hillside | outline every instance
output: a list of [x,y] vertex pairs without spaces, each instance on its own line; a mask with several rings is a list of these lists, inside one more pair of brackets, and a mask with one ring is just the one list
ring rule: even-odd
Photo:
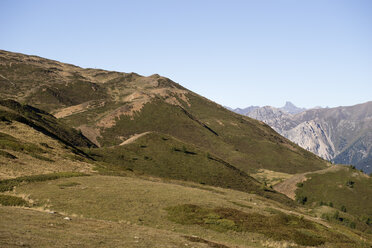
[[2,51],[0,51],[0,77],[2,88],[0,96],[6,98],[10,98],[51,112],[66,123],[80,130],[87,137],[98,146],[104,147],[118,145],[135,134],[152,131],[165,134],[175,137],[183,142],[195,145],[206,152],[221,158],[247,173],[255,172],[258,168],[288,173],[295,173],[321,169],[326,167],[327,163],[284,138],[279,135],[263,123],[231,112],[217,104],[206,99],[184,88],[171,80],[158,75],[146,77],[133,73],[123,73],[92,69],[84,69],[71,65],[36,57]]
[[252,109],[244,114],[248,116],[263,121],[285,137],[302,147],[322,157],[335,163],[346,164],[351,164],[368,173],[372,172],[372,106],[372,101],[354,106],[331,108],[323,108],[311,109],[294,114],[289,113],[283,110],[268,106]]
[[[352,180],[354,188],[338,188],[342,176],[316,178],[320,171],[329,173],[340,166],[333,166],[282,137],[264,123],[231,112],[167,79],[157,75],[145,77],[133,73],[129,74],[81,68],[32,56],[1,52],[1,72],[2,84],[0,110],[0,247],[82,247],[216,247],[220,248],[239,247],[323,247],[327,248],[372,247],[372,226],[368,219],[372,217],[369,209],[370,177],[351,169],[347,171],[345,178]],[[302,185],[292,185],[295,201],[275,190],[277,186],[311,175]],[[326,197],[332,198],[334,206],[317,206],[322,193],[312,183],[320,186],[319,180],[333,190]],[[348,209],[335,218],[333,213],[338,211],[343,205]],[[14,91],[4,86],[6,82],[14,87]],[[332,192],[342,192],[338,199]],[[353,190],[352,197],[346,190]],[[54,116],[45,111],[53,111]]]
[[91,158],[80,149],[83,147],[95,147],[92,143],[73,128],[67,127],[50,114],[30,106],[26,105],[22,105],[17,102],[10,100],[0,100],[0,179],[39,174],[67,171],[77,171],[86,172],[91,171],[91,165],[87,162]]

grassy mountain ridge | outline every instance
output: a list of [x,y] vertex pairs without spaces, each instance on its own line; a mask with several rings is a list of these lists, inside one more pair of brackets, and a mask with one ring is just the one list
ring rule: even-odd
[[295,173],[316,170],[326,167],[327,163],[282,137],[266,125],[252,119],[240,116],[224,109],[219,105],[208,100],[186,89],[169,79],[156,75],[146,77],[133,73],[123,73],[92,69],[86,69],[41,58],[2,51],[0,55],[0,80],[13,85],[13,90],[9,89],[1,91],[1,96],[15,99],[23,103],[27,103],[49,111],[62,120],[78,129],[96,145],[105,147],[119,144],[135,134],[150,131],[158,132],[170,135],[185,142],[196,145],[205,151],[223,158],[227,162],[248,173],[260,169],[266,169],[289,173]]
[[[164,178],[188,181],[225,188],[230,188],[247,192],[252,192],[290,205],[294,205],[287,197],[272,190],[232,165],[219,158],[200,149],[196,146],[176,139],[171,136],[160,133],[149,132],[130,143],[121,145],[98,148],[78,132],[46,112],[27,105],[22,105],[12,100],[1,100],[0,105],[0,123],[4,132],[0,132],[0,155],[4,163],[0,171],[4,173],[4,177],[11,177],[15,175],[31,175],[39,173],[59,172],[64,169],[87,171],[88,167],[98,166],[98,172],[123,175],[127,171]],[[81,167],[62,166],[55,160],[62,160],[68,165],[80,162],[85,166]],[[12,168],[13,164],[23,164],[16,171]],[[42,160],[43,167],[35,164],[35,160]],[[28,131],[27,137],[21,135]],[[53,154],[57,149],[59,154]],[[76,148],[73,144],[81,145]],[[43,166],[49,166],[48,170]]]
[[298,185],[296,192],[297,199],[302,200],[304,204],[311,206],[320,217],[362,230],[369,230],[372,226],[372,178],[350,166],[346,167],[340,165],[338,170],[329,171],[324,173],[312,173],[308,174],[306,180]]
[[59,140],[64,143],[71,146],[86,147],[95,147],[95,145],[88,139],[76,130],[72,128],[66,126],[60,121],[53,116],[46,112],[28,105],[23,105],[15,101],[11,100],[0,100],[0,118],[4,121],[15,121],[23,123],[51,137]]

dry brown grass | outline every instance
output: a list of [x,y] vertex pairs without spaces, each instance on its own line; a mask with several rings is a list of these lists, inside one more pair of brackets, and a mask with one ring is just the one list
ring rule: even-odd
[[100,220],[96,220],[70,216],[72,220],[64,220],[65,215],[57,214],[51,214],[46,212],[29,209],[10,207],[0,207],[0,246],[4,248],[13,247],[126,247],[130,248],[135,247],[146,247],[150,248],[155,247],[201,247],[205,248],[210,247],[204,243],[192,242],[185,238],[179,233],[133,224],[129,222],[116,222]]
[[[324,227],[328,227],[300,209],[290,209],[283,211],[285,207],[277,203],[258,196],[237,191],[183,182],[178,184],[174,181],[164,181],[158,178],[143,178],[98,176],[59,179],[54,181],[35,183],[17,187],[16,194],[27,195],[28,199],[34,200],[34,204],[70,216],[111,221],[115,223],[131,223],[131,225],[144,225],[151,228],[160,229],[188,236],[196,235],[202,239],[231,247],[269,247],[276,243],[280,248],[292,244],[286,239],[276,242],[254,231],[244,232],[237,232],[233,231],[221,232],[198,225],[186,225],[175,223],[169,220],[167,208],[183,204],[193,204],[207,208],[219,208],[234,209],[248,216],[254,215],[269,216],[273,214],[282,213],[304,219],[313,223],[321,223]],[[348,237],[358,241],[360,237],[349,231]],[[329,231],[337,233],[338,227],[330,225]],[[344,247],[330,244],[323,247]],[[73,187],[60,187],[60,185],[73,185]]]
[[[11,159],[1,156],[0,157],[0,179],[14,178],[21,176],[44,174],[55,172],[71,171],[75,171],[88,173],[92,172],[92,165],[85,162],[76,160],[76,155],[68,149],[61,143],[37,131],[22,123],[14,122],[11,124],[5,124],[4,122],[0,122],[0,128],[1,132],[8,134],[23,142],[26,142],[34,144],[47,151],[43,156],[53,161],[47,161],[38,159],[22,152],[14,151],[8,151],[17,157],[17,159]],[[41,143],[46,144],[49,148],[40,145]]]

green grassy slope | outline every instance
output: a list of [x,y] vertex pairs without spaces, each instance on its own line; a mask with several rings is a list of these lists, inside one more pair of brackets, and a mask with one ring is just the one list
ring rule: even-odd
[[[350,167],[345,166],[336,171],[319,174],[309,174],[307,180],[299,185],[298,189],[296,191],[296,197],[300,200],[302,199],[305,205],[313,207],[324,206],[328,206],[333,207],[331,219],[334,217],[338,220],[354,227],[367,228],[366,224],[370,226],[370,232],[372,232],[372,178]],[[354,221],[354,225],[350,223]],[[336,209],[338,213],[335,212]]]
[[293,202],[285,196],[276,192],[260,183],[253,178],[221,159],[200,149],[193,145],[185,143],[175,139],[170,136],[158,133],[148,133],[129,144],[105,148],[101,148],[86,150],[89,155],[99,161],[105,162],[101,169],[112,171],[122,171],[129,170],[163,178],[190,181],[202,184],[254,193],[292,206]]
[[[145,174],[165,178],[192,181],[203,184],[235,189],[247,192],[253,192],[289,204],[293,203],[285,196],[274,192],[243,172],[219,158],[200,149],[194,145],[185,143],[170,136],[157,133],[150,133],[127,145],[120,146],[96,148],[83,136],[75,130],[65,125],[59,120],[45,112],[27,105],[22,105],[12,100],[0,101],[0,113],[2,128],[5,133],[0,132],[0,142],[1,160],[4,164],[0,168],[0,173],[3,172],[6,177],[13,175],[30,175],[41,172],[46,165],[50,168],[42,173],[75,169],[67,166],[72,160],[93,163],[94,159],[105,163],[98,166],[101,172],[116,174],[120,174],[124,171],[131,170]],[[11,168],[15,164],[24,164],[16,170]],[[44,165],[35,166],[35,161],[41,161]],[[70,143],[81,145],[78,149]],[[127,129],[133,133],[136,129]],[[21,134],[28,132],[28,137]],[[62,157],[65,162],[61,165]],[[200,129],[195,128],[195,133]],[[31,133],[29,129],[34,129]],[[66,159],[71,161],[66,163]],[[85,152],[83,146],[86,146]]]
[[[315,155],[301,148],[278,134],[268,126],[262,122],[233,113],[220,106],[215,103],[194,95],[189,95],[191,106],[186,108],[190,113],[198,117],[203,123],[207,123],[209,127],[216,131],[221,139],[226,143],[233,146],[233,153],[225,154],[234,164],[240,165],[242,160],[251,166],[257,168],[262,168],[289,173],[295,173],[318,170],[325,167],[326,162]],[[239,168],[244,169],[243,165]],[[224,151],[217,151],[221,153]]]

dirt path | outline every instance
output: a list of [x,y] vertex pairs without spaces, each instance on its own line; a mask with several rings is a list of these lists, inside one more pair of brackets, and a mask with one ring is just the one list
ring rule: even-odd
[[143,132],[145,133],[135,134],[131,137],[120,144],[120,146],[129,144],[133,142],[139,138],[152,132]]
[[321,170],[310,172],[305,173],[297,174],[286,180],[280,183],[275,185],[274,188],[277,191],[286,195],[290,198],[294,200],[296,195],[295,192],[297,188],[297,183],[303,182],[307,179],[306,175],[315,173],[319,174],[323,174],[332,171],[336,171],[344,167],[340,166],[331,166],[331,167]]

